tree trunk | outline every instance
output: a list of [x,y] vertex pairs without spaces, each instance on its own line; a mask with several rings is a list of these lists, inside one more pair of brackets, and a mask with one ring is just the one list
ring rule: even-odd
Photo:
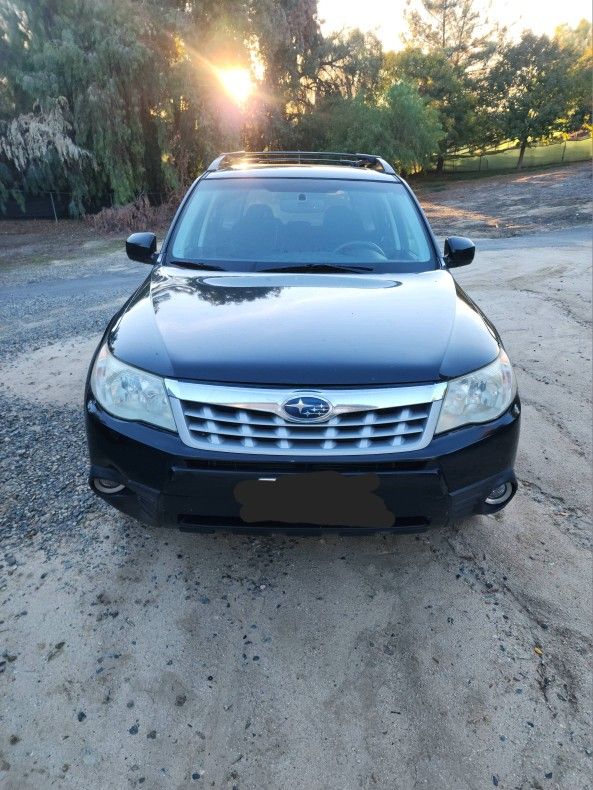
[[443,173],[444,169],[444,156],[440,154],[437,156],[436,167],[436,173]]
[[521,169],[527,144],[527,140],[523,140],[521,143],[520,151],[518,160],[517,165],[517,169]]

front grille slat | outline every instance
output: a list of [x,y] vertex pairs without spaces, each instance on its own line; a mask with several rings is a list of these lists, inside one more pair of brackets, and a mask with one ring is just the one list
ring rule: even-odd
[[301,426],[277,427],[268,429],[242,424],[233,425],[227,422],[219,423],[208,421],[199,422],[193,419],[187,421],[187,426],[191,432],[203,434],[216,434],[222,437],[238,437],[260,439],[301,439],[306,441],[331,439],[342,440],[422,434],[423,426],[419,423],[395,423],[391,425],[366,426],[360,431],[349,427],[342,430],[335,428],[329,429],[332,433],[320,426],[316,426],[317,430],[307,429],[301,429]]
[[[188,441],[193,446],[216,450],[257,453],[270,453],[289,456],[325,454],[340,454],[391,453],[415,449],[426,444],[427,429],[434,406],[434,402],[403,404],[400,390],[397,394],[397,405],[390,406],[388,397],[383,397],[380,407],[347,407],[324,422],[301,423],[282,418],[274,404],[266,411],[267,404],[258,403],[258,408],[249,408],[250,403],[246,401],[239,406],[182,399],[177,401]],[[357,391],[352,391],[352,404],[357,403]],[[251,400],[255,404],[258,399],[255,391]]]
[[[228,409],[225,415],[211,409],[198,410],[184,405],[184,413],[186,417],[199,421],[210,420],[221,423],[228,422],[234,425],[238,422],[256,426],[297,426],[304,430],[312,430],[319,428],[320,424],[326,427],[363,427],[369,424],[385,424],[403,422],[421,421],[427,419],[429,412],[428,408],[415,411],[405,410],[381,410],[386,413],[361,412],[365,416],[359,416],[354,419],[352,414],[344,414],[322,423],[302,423],[286,421],[276,415],[271,420],[263,413],[252,411],[238,410],[232,413]],[[371,419],[366,415],[371,414]]]

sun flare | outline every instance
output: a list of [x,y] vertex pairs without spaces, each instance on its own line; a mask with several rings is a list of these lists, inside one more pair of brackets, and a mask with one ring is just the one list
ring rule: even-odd
[[217,76],[223,88],[232,101],[239,106],[243,106],[253,92],[255,87],[249,70],[245,68],[229,68],[227,69],[217,69]]

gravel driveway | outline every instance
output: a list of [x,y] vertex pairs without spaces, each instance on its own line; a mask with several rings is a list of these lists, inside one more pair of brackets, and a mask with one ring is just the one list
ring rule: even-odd
[[524,407],[523,431],[517,470],[521,485],[515,501],[504,512],[419,536],[293,538],[187,534],[144,528],[107,507],[88,491],[81,405],[83,378],[90,354],[110,316],[148,271],[107,246],[75,244],[59,257],[38,265],[36,253],[3,263],[0,322],[1,480],[0,787],[5,788],[200,788],[339,790],[347,788],[590,788],[591,766],[591,574],[589,518],[591,338],[591,244],[586,227],[544,235],[479,240],[475,265],[459,272],[459,281],[498,325],[517,370]]

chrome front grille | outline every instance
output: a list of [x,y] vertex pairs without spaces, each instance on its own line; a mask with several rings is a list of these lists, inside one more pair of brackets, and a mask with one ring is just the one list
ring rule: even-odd
[[[203,385],[188,382],[166,381],[180,437],[187,445],[202,449],[250,454],[295,456],[302,455],[332,455],[394,453],[423,448],[431,441],[445,385],[354,390],[296,391]],[[281,403],[296,394],[321,395],[333,404],[332,416],[323,422],[299,422],[286,417],[281,410]]]

